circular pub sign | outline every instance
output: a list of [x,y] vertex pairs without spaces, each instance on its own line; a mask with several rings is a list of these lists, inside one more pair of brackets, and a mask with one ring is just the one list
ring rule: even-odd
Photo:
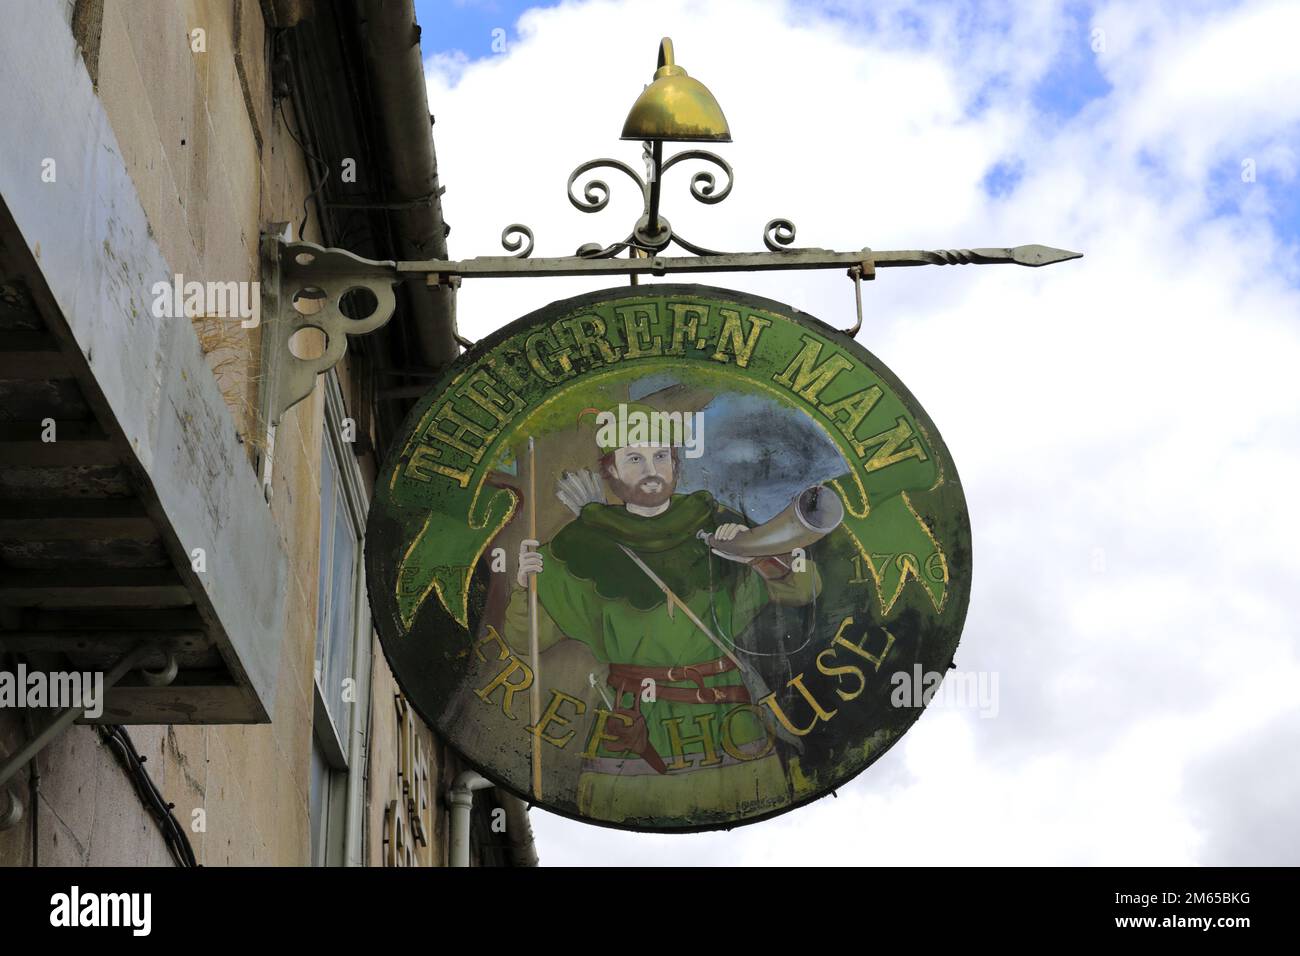
[[482,773],[538,806],[587,821],[641,830],[678,831],[731,826],[779,814],[832,791],[882,755],[914,721],[955,654],[968,601],[971,561],[968,515],[957,473],[936,428],[910,393],[878,359],[836,330],[786,305],[742,293],[698,285],[622,287],[554,303],[497,331],[461,357],[413,410],[376,483],[366,537],[367,574],[374,620],[397,682],[424,719]]

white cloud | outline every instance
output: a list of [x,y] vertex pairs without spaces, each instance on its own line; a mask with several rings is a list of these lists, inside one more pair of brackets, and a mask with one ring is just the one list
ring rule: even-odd
[[[1294,178],[1300,125],[1300,66],[1288,44],[1300,30],[1300,8],[1290,3],[1247,3],[1228,10],[1130,3],[1102,7],[1081,32],[1058,4],[1021,4],[1000,24],[973,25],[964,8],[873,5],[873,24],[768,2],[746,4],[597,1],[527,12],[508,53],[428,74],[453,255],[499,254],[499,230],[517,220],[536,228],[538,256],[571,254],[581,242],[621,240],[640,211],[634,188],[610,173],[611,207],[587,217],[567,204],[563,183],[579,161],[612,154],[639,168],[638,145],[616,140],[626,111],[652,71],[658,37],[672,35],[679,62],[716,92],[736,141],[719,149],[739,172],[733,196],[716,208],[692,203],[685,169],[665,178],[665,213],[692,242],[733,251],[760,249],[762,224],[780,214],[799,224],[798,243],[839,248],[963,247],[1037,242],[1085,251],[1086,259],[1035,271],[1003,266],[885,270],[864,291],[867,319],[860,340],[899,374],[936,420],[958,464],[972,511],[976,581],[958,665],[1000,672],[1000,716],[929,712],[885,758],[832,798],[752,828],[686,838],[591,832],[540,812],[533,815],[544,863],[1091,863],[1292,862],[1300,840],[1294,804],[1251,796],[1252,827],[1229,821],[1235,803],[1269,788],[1300,723],[1300,636],[1289,598],[1300,591],[1294,548],[1300,514],[1292,488],[1300,471],[1300,278],[1293,240],[1275,234],[1276,183]],[[1107,40],[1097,64],[1114,89],[1069,120],[1046,122],[1028,107],[1028,93],[1060,53],[1101,27]],[[460,297],[461,333],[475,338],[549,301],[599,287],[599,281],[466,281]],[[847,326],[853,320],[852,286],[838,273],[717,277]],[[1010,156],[1023,164],[1023,180],[1001,201],[987,198],[979,184],[990,166]],[[1261,164],[1253,185],[1220,174],[1250,155]],[[1233,767],[1231,782],[1212,773],[1218,763]],[[1212,216],[1226,196],[1236,213]]]
[[458,83],[471,62],[467,54],[461,50],[450,50],[436,53],[427,58],[424,63],[426,74],[438,77],[439,81],[449,86],[453,86]]

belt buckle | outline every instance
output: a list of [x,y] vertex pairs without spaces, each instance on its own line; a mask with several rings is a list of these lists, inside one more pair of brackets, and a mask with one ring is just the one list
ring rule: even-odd
[[[725,689],[717,687],[705,687],[701,686],[695,690],[697,702],[702,704],[711,703],[717,704],[725,702]],[[706,700],[703,696],[706,690],[711,692],[712,700]]]

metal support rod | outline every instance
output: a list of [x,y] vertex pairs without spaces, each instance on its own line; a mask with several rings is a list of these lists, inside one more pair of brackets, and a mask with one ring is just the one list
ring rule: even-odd
[[[627,241],[574,256],[532,259],[532,232],[519,225],[508,226],[502,242],[508,250],[527,245],[518,255],[481,257],[467,260],[371,260],[308,242],[287,242],[283,237],[264,233],[262,303],[267,325],[262,334],[263,384],[262,416],[268,427],[268,446],[273,442],[274,428],[286,410],[312,393],[316,377],[334,366],[344,355],[349,337],[372,332],[387,323],[396,309],[395,284],[421,278],[430,289],[454,288],[461,279],[572,276],[629,276],[634,286],[638,276],[859,268],[862,280],[874,279],[876,268],[935,265],[1008,264],[1037,267],[1081,257],[1080,253],[1034,244],[1003,248],[874,251],[869,248],[848,252],[814,248],[785,248],[794,238],[793,226],[783,219],[769,222],[765,243],[774,251],[730,254],[713,252],[675,240],[696,255],[664,256],[653,252],[674,239],[668,220],[657,217],[662,236]],[[324,332],[327,346],[323,355],[308,359],[293,355],[289,340],[304,327]],[[731,185],[715,192],[712,176],[698,174],[694,188],[700,201],[715,202],[726,195]],[[582,209],[603,209],[605,184],[593,181],[581,201],[569,196]],[[374,303],[369,315],[359,316],[344,306],[344,297],[367,291]],[[623,247],[628,247],[628,258],[616,257]],[[264,486],[269,488],[269,471],[263,470]],[[639,222],[635,235],[644,233]]]
[[[4,786],[31,760],[64,730],[85,713],[87,707],[84,702],[60,711],[50,723],[0,766],[0,787]],[[122,679],[152,648],[147,644],[140,644],[123,656],[105,676],[103,688],[104,693]]]
[[650,237],[656,237],[660,234],[659,215],[661,188],[661,173],[663,144],[661,140],[655,140],[652,144],[652,160],[651,179],[649,185],[650,196],[647,223],[647,232]]
[[433,273],[455,275],[465,278],[500,278],[553,276],[618,275],[652,275],[848,268],[868,261],[878,268],[936,265],[1013,264],[1036,267],[1081,257],[1082,254],[1038,245],[1029,245],[1007,248],[985,248],[961,250],[836,251],[821,249],[800,249],[781,252],[691,256],[652,256],[631,259],[566,257],[520,259],[512,256],[479,257],[460,261],[424,260],[373,263],[377,271],[395,270],[396,276]]
[[844,330],[847,335],[854,337],[860,330],[863,323],[863,313],[861,287],[863,272],[861,265],[849,268],[848,273],[854,282],[856,309],[856,322],[849,330]]

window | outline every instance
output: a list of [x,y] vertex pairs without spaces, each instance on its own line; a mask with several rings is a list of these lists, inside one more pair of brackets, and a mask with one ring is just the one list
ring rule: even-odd
[[320,541],[316,633],[313,736],[310,782],[313,865],[359,864],[361,860],[362,781],[370,673],[370,624],[364,589],[362,542],[366,506],[360,473],[350,446],[343,438],[344,406],[335,374],[325,379],[326,405],[321,457]]

